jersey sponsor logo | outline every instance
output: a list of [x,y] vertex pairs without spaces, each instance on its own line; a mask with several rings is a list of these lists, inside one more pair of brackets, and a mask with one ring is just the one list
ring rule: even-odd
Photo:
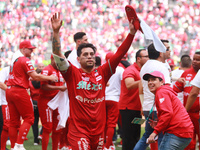
[[191,75],[190,77],[186,77],[186,80],[191,80]]
[[88,77],[83,77],[82,75],[82,80],[85,81],[89,81],[90,78]]
[[90,99],[81,97],[83,96],[77,95],[76,98],[78,100],[81,102],[86,103],[98,103],[102,102],[105,98],[104,97],[100,98],[98,98]]
[[191,86],[190,81],[186,81],[186,85],[185,83],[184,88],[187,87],[191,87],[192,85]]
[[10,74],[9,77],[9,79],[14,79],[14,75],[12,74]]
[[48,74],[48,70],[44,70],[42,71],[43,73],[42,74],[47,76]]
[[91,82],[87,83],[89,82],[83,81],[79,81],[78,85],[77,83],[77,88],[76,89],[92,90],[95,91],[102,90],[102,84],[97,84],[99,83],[95,84],[91,84]]
[[100,74],[97,72],[96,71],[95,76],[98,76]]
[[101,74],[100,76],[96,77],[96,81],[100,81],[102,78]]
[[88,150],[89,146],[88,148],[89,145],[87,140],[85,139],[87,138],[82,138],[77,142],[78,144],[79,150]]
[[160,103],[164,103],[163,102],[165,99],[166,98],[161,98],[159,99]]

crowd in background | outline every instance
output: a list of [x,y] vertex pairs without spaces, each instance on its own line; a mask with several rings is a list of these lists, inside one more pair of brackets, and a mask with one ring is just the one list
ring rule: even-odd
[[[83,31],[86,32],[90,42],[94,44],[97,48],[97,54],[103,58],[105,58],[106,53],[109,51],[115,51],[124,39],[128,32],[128,24],[124,7],[128,4],[132,5],[136,10],[138,16],[146,22],[157,34],[162,39],[167,39],[170,41],[173,57],[175,63],[182,54],[194,55],[195,50],[200,49],[200,3],[195,0],[178,0],[174,1],[146,0],[137,0],[133,1],[129,0],[24,0],[16,0],[8,1],[0,0],[0,49],[0,56],[3,60],[3,66],[9,65],[13,54],[18,48],[19,43],[25,39],[30,39],[32,43],[37,47],[34,51],[32,58],[33,65],[35,65],[46,60],[50,59],[49,54],[51,51],[51,46],[52,30],[50,24],[50,18],[54,12],[61,12],[61,16],[63,20],[63,28],[61,28],[62,51],[73,50],[75,46],[73,39],[73,34],[79,31]],[[134,62],[134,56],[137,49],[145,46],[143,33],[139,32],[136,35],[134,44],[129,51],[129,58],[130,62]]]

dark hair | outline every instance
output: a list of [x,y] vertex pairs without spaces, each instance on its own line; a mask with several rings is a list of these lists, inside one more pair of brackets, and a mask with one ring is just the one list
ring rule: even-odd
[[68,52],[67,50],[64,54],[67,59],[69,55],[72,51],[70,50]]
[[153,43],[149,45],[148,48],[148,53],[149,59],[156,59],[160,56],[160,52],[157,51],[154,46]]
[[169,43],[169,41],[167,40],[161,39],[161,42],[164,43]]
[[200,55],[200,51],[198,50],[194,52],[196,53],[194,54],[196,54]]
[[35,72],[36,70],[36,74],[37,72],[38,74],[42,72],[42,69],[36,68]]
[[139,54],[142,53],[140,52],[147,49],[139,49],[136,53],[135,57],[137,62],[137,58],[142,56]]
[[121,60],[120,63],[126,68],[131,65],[127,60]]
[[75,42],[79,39],[83,39],[81,38],[87,34],[84,32],[76,32],[78,33],[74,34],[74,42]]
[[84,43],[80,44],[77,50],[77,55],[79,58],[82,52],[83,47],[84,48],[88,48],[88,47],[93,49],[94,53],[96,53],[96,48],[93,44],[89,43]]
[[188,68],[192,67],[191,66],[192,61],[189,55],[182,55],[181,60],[181,67]]
[[95,56],[95,61],[96,61],[95,65],[96,67],[101,66],[101,57],[97,56]]

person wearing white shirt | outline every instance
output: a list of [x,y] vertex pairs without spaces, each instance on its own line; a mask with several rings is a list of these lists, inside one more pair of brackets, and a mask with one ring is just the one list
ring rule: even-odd
[[77,59],[77,49],[80,44],[84,43],[88,43],[88,39],[86,33],[82,32],[76,32],[78,33],[74,34],[74,41],[76,44],[76,48],[69,54],[68,59],[72,64],[78,68],[80,68],[80,64]]

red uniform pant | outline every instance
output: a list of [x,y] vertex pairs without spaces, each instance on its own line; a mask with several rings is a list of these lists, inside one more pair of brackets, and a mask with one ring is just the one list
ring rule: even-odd
[[[189,145],[184,149],[187,150],[195,150],[196,144],[196,135],[198,138],[199,144],[200,142],[200,137],[199,122],[199,112],[195,113],[189,113],[191,112],[188,113],[192,122],[194,126],[194,134],[192,140]],[[200,150],[200,146],[199,145],[199,150]]]
[[47,150],[47,148],[49,140],[49,135],[52,131],[52,148],[53,150],[57,150],[59,141],[60,139],[60,134],[61,130],[56,130],[59,120],[58,121],[59,116],[58,109],[54,110],[50,109],[48,105],[47,104],[49,101],[49,99],[42,98],[44,99],[38,99],[38,107],[39,113],[41,120],[43,128],[42,139],[42,150]]
[[112,101],[110,100],[106,100],[106,125],[105,132],[106,140],[105,147],[108,148],[113,144],[112,141],[112,140],[114,133],[114,129],[116,126],[118,120],[119,112],[118,106],[118,102]]
[[[10,110],[10,121],[9,134],[11,142],[11,148],[13,148],[15,143],[22,144],[23,144],[24,141],[28,133],[31,126],[34,122],[34,114],[32,102],[28,93],[26,89],[19,87],[9,87],[9,85],[6,91],[6,98],[8,102],[9,112]],[[23,120],[23,121],[22,125],[21,123],[21,116]],[[19,133],[18,135],[18,131],[19,129]]]
[[104,133],[97,135],[91,135],[91,133],[87,134],[82,133],[76,129],[75,125],[71,122],[70,122],[69,126],[69,130],[68,137],[69,145],[71,146],[72,150],[103,150],[104,140]]

